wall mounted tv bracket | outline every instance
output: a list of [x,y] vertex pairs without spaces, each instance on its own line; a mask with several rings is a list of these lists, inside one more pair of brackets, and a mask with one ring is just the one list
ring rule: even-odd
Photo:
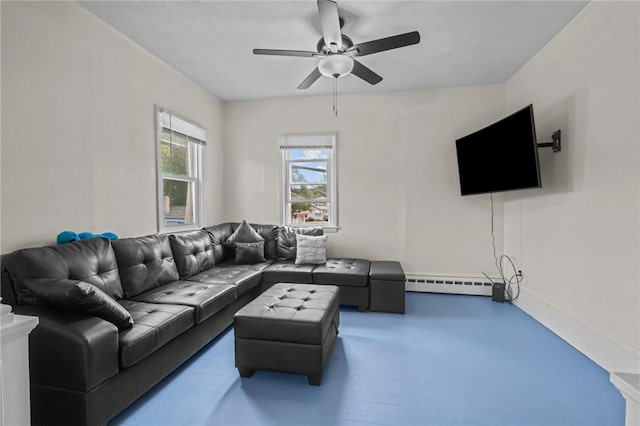
[[561,130],[556,130],[552,135],[552,142],[541,143],[537,143],[537,148],[542,148],[551,147],[553,152],[555,153],[561,151]]

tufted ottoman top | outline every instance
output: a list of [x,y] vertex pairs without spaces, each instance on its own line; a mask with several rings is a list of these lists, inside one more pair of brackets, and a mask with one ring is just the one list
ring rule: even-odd
[[338,287],[329,285],[298,284],[278,283],[273,286],[237,312],[234,319],[234,332],[236,338],[242,338],[310,344],[322,344],[331,326],[338,328],[338,324],[332,324],[332,318],[339,318],[336,314],[339,308]]

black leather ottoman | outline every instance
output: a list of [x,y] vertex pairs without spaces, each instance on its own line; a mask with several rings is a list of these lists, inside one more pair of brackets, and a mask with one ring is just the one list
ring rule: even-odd
[[235,363],[241,377],[250,378],[257,369],[308,375],[309,385],[320,385],[324,369],[336,341],[339,323],[339,306],[338,287],[329,285],[277,283],[237,312],[234,318],[235,352]]
[[393,261],[372,261],[369,273],[370,291],[370,298],[369,309],[372,311],[398,313],[405,314],[405,275],[400,263]]

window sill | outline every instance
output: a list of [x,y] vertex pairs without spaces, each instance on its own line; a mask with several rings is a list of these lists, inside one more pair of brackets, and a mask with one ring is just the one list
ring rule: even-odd
[[179,233],[187,231],[194,231],[202,229],[202,227],[198,225],[190,225],[186,226],[178,226],[170,228],[164,228],[159,230],[158,233],[161,234],[166,234]]
[[322,227],[324,233],[337,233],[341,228],[338,226],[324,226],[316,224],[317,225],[313,225],[311,221],[303,225],[299,224],[291,224],[283,225],[289,227],[296,228],[300,228],[304,229],[305,228]]

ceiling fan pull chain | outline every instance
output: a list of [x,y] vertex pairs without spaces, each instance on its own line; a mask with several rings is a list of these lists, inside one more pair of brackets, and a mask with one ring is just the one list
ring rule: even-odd
[[333,110],[336,114],[336,118],[338,115],[338,79],[334,77],[333,82]]

